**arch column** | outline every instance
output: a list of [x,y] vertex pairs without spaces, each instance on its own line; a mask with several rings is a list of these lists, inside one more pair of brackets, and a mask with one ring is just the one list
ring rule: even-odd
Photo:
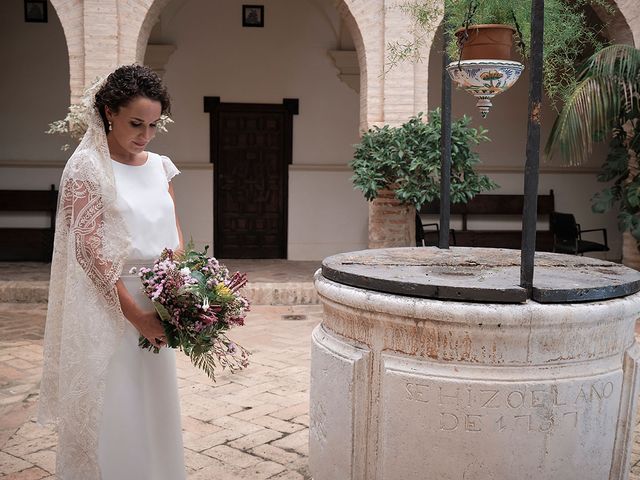
[[62,25],[66,40],[69,58],[70,90],[70,103],[78,103],[83,92],[85,83],[84,79],[85,75],[84,68],[84,49],[85,45],[84,30],[84,6],[82,0],[51,0],[51,3],[55,10]]
[[384,22],[382,64],[384,69],[383,86],[383,100],[384,104],[382,120],[384,124],[399,125],[403,123],[410,117],[426,109],[427,105],[427,82],[428,62],[414,62],[407,60],[389,68],[387,60],[387,46],[393,42],[405,43],[414,40],[412,32],[412,19],[397,7],[398,2],[394,0],[384,0],[383,18]]
[[117,66],[118,38],[118,10],[115,0],[51,0],[62,25],[67,43],[69,58],[70,82],[70,103],[79,103],[85,89],[98,77],[107,73]]
[[[408,40],[411,36],[412,20],[397,7],[397,2],[390,0],[367,1],[363,0],[344,0],[338,7],[352,35],[358,52],[361,80],[361,103],[360,123],[361,129],[365,130],[373,126],[386,124],[397,125],[407,120],[411,116],[425,110],[427,105],[427,86],[428,64],[421,62],[414,63],[407,61],[388,69],[387,62],[387,46],[389,42]],[[423,50],[428,52],[433,35],[432,34]]]
[[119,41],[118,18],[118,8],[116,0],[84,0],[84,28],[85,50],[85,74],[84,85],[86,89],[95,79],[108,73],[118,66],[118,45]]
[[[127,30],[123,29],[122,42],[128,45],[121,45],[121,54],[123,59],[125,58],[130,62],[143,63],[149,37],[152,29],[158,20],[165,7],[169,4],[171,0],[138,0],[136,9],[131,12],[133,18],[127,20]],[[123,3],[130,4],[130,2],[123,0],[118,0]]]

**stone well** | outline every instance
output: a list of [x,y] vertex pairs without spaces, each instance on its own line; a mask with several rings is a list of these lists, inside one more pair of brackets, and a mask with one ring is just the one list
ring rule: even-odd
[[640,313],[640,273],[606,261],[552,254],[537,254],[533,299],[529,301],[519,284],[519,250],[453,248],[449,250],[420,248],[369,250],[326,258],[314,281],[324,308],[323,322],[314,330],[311,361],[310,468],[314,480],[441,480],[452,479],[489,480],[606,480],[627,478],[638,389],[637,363],[640,350],[634,339],[634,324]]

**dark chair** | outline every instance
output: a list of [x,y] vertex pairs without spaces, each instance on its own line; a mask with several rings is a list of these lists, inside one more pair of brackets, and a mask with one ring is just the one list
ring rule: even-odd
[[415,219],[415,236],[416,246],[425,246],[425,236],[424,227],[420,216],[416,210]]
[[[415,222],[415,226],[416,246],[428,246],[427,243],[425,231],[425,227],[431,227],[435,228],[436,236],[436,240],[434,244],[436,246],[438,245],[439,233],[439,223],[422,223],[422,220],[418,212],[416,210]],[[450,229],[450,244],[454,247],[456,244],[456,240],[455,233],[454,229]]]
[[[553,252],[572,254],[583,254],[587,252],[604,252],[609,251],[606,228],[581,230],[580,224],[576,223],[574,215],[565,213],[555,212],[550,213],[550,229],[553,234]],[[582,239],[582,234],[589,232],[598,232],[602,232],[604,243],[599,243]]]

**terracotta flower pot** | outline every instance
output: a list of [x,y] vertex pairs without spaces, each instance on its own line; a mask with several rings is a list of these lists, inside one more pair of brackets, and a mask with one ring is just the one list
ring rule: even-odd
[[[467,31],[469,36],[464,42],[462,52],[462,60],[476,60],[480,59],[507,60],[511,60],[511,50],[513,42],[513,35],[516,29],[508,25],[498,24],[480,24],[478,25],[470,25]],[[463,35],[466,28],[460,28],[455,33],[459,40]]]
[[393,190],[391,188],[380,190],[376,198],[369,202],[368,248],[376,248],[399,247],[415,246],[415,207],[404,204],[397,199]]

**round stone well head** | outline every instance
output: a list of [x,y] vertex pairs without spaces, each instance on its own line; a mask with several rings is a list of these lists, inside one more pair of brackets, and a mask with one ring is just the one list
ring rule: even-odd
[[479,480],[519,477],[538,480],[577,479],[583,480],[624,479],[628,476],[638,386],[640,349],[634,339],[634,324],[640,313],[640,272],[604,260],[536,252],[534,284],[530,299],[520,284],[520,250],[453,247],[447,250],[421,247],[359,251],[328,257],[314,279],[324,311],[323,322],[314,331],[312,341],[310,423],[310,469],[314,480],[355,479],[380,480],[392,479],[421,480],[428,471],[430,478],[472,478]]

